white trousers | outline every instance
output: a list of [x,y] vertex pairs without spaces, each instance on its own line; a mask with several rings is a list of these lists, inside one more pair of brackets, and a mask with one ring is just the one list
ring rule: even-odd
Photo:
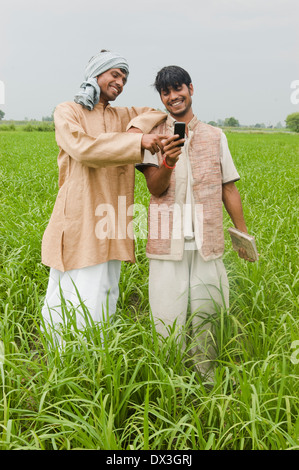
[[226,271],[222,259],[204,261],[197,250],[185,250],[182,261],[168,261],[151,259],[149,263],[149,301],[157,332],[165,337],[169,335],[169,329],[175,322],[179,332],[180,328],[186,324],[189,302],[190,300],[191,319],[190,323],[192,338],[192,343],[196,346],[191,350],[197,367],[202,373],[206,373],[213,365],[211,361],[216,358],[215,345],[211,316],[215,317],[221,308],[229,308],[229,286]]
[[[48,325],[55,326],[66,323],[65,310],[69,308],[76,312],[76,321],[78,329],[86,327],[86,309],[88,309],[88,316],[95,322],[101,322],[104,315],[111,315],[115,313],[119,292],[118,286],[121,266],[121,261],[115,260],[89,267],[62,272],[52,268],[50,270],[48,286],[43,308],[42,309],[42,315],[46,326]],[[66,309],[61,305],[65,303]]]

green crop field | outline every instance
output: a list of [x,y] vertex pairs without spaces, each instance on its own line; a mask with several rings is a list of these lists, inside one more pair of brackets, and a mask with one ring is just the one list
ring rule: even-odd
[[[227,214],[224,219],[226,243],[224,260],[229,276],[231,289],[230,312],[220,311],[215,325],[218,348],[217,368],[214,387],[208,387],[198,378],[187,359],[188,348],[182,352],[172,333],[162,344],[153,331],[149,311],[147,287],[148,265],[145,255],[145,239],[136,239],[136,264],[122,266],[119,302],[115,318],[104,325],[101,338],[99,325],[90,325],[83,336],[75,329],[65,332],[66,346],[62,354],[51,346],[46,335],[40,332],[40,312],[48,280],[48,269],[41,264],[40,252],[42,236],[52,211],[58,188],[57,149],[53,132],[1,131],[0,136],[0,384],[0,450],[26,449],[185,450],[254,450],[299,449],[299,320],[298,221],[299,135],[227,133],[230,148],[241,178],[237,185],[241,194],[248,231],[255,235],[260,255],[259,263],[246,263],[233,252],[226,229],[231,225]],[[149,197],[143,176],[136,173],[136,202],[147,206]]]

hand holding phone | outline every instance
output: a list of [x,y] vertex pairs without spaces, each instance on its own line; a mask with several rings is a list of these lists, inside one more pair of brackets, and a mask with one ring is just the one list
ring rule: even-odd
[[178,139],[175,134],[167,138],[163,143],[164,144],[163,157],[164,158],[163,163],[166,167],[173,170],[182,152],[182,146],[184,145],[183,143],[177,144]]

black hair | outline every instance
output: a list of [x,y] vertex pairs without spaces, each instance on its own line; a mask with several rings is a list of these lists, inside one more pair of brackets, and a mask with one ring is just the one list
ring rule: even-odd
[[154,84],[154,86],[159,93],[163,90],[168,91],[169,87],[176,88],[182,84],[186,84],[188,88],[192,82],[191,78],[188,72],[182,68],[178,66],[166,66],[161,69],[157,74]]

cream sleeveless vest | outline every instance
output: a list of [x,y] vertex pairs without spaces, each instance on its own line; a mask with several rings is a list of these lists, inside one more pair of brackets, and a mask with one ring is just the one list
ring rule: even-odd
[[[221,257],[224,251],[224,243],[222,197],[222,177],[220,159],[220,148],[221,130],[201,122],[195,116],[188,126],[191,132],[191,137],[188,146],[188,155],[191,166],[193,183],[192,187],[194,206],[194,229],[197,246],[204,260],[215,259]],[[182,259],[184,247],[183,222],[183,208],[185,201],[183,196],[178,199],[176,192],[176,168],[172,172],[170,184],[166,192],[159,197],[151,196],[148,214],[148,238],[146,253],[149,258],[171,260],[178,260]],[[173,121],[169,116],[168,120],[160,125],[152,132],[169,135],[173,134]],[[158,153],[159,165],[162,165],[162,154]]]

